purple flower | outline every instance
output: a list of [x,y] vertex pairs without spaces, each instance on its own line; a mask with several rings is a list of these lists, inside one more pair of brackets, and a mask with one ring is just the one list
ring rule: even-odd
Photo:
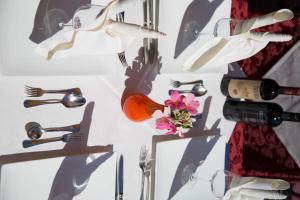
[[186,98],[182,95],[180,95],[180,93],[176,91],[172,91],[170,98],[171,96],[171,98],[165,101],[165,105],[170,107],[173,110],[178,110],[185,109],[186,107],[184,101],[183,103],[183,99]]
[[183,101],[185,103],[186,109],[191,115],[197,115],[198,111],[197,110],[200,105],[199,101],[195,100],[195,98],[194,94],[190,93],[186,95],[188,96],[184,98]]
[[171,134],[175,134],[176,132],[176,127],[174,123],[173,123],[171,118],[164,116],[163,117],[156,119],[156,129],[162,130],[166,130],[170,131],[164,134],[168,135]]

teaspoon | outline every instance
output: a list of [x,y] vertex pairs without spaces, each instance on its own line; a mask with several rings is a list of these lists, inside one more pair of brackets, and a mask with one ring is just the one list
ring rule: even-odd
[[47,128],[43,128],[39,123],[35,122],[30,122],[25,125],[25,129],[29,138],[32,139],[37,139],[41,137],[45,132],[54,132],[58,131],[65,132],[69,132],[76,133],[80,131],[80,124],[70,125],[72,126],[59,127]]
[[62,103],[65,107],[69,108],[78,107],[83,105],[86,103],[86,99],[80,95],[72,94],[67,94],[62,98],[64,99],[56,99],[38,100],[25,100],[24,103],[24,107],[28,108],[37,106],[47,104],[51,104]]
[[192,90],[169,90],[169,95],[171,95],[172,91],[176,91],[180,93],[191,93],[195,95],[197,97],[205,95],[207,93],[207,89],[202,85],[204,84],[197,84],[193,86]]

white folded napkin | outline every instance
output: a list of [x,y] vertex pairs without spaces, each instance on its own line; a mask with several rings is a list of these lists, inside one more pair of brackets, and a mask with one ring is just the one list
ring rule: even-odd
[[280,10],[261,16],[252,18],[245,20],[241,20],[241,22],[235,26],[235,28],[233,32],[233,34],[237,34],[242,33],[261,27],[273,24],[284,21],[292,19],[294,16],[293,12],[291,10],[287,9],[280,9]]
[[131,0],[114,0],[107,5],[99,18],[95,19],[95,21],[88,25],[77,30],[65,31],[64,30],[60,31],[50,38],[37,45],[36,52],[47,59],[56,58],[63,58],[75,56],[102,54],[110,54],[123,52],[131,43],[137,37],[159,38],[165,36],[164,33],[148,29],[135,24],[116,22],[108,18],[108,13],[113,8],[118,11],[123,9],[127,6],[126,2],[134,2]]
[[[282,34],[278,34],[266,32],[264,33],[255,32],[251,31],[252,29],[262,25],[268,25],[268,24],[286,20],[291,18],[293,15],[291,11],[286,9],[284,9],[261,17],[257,17],[249,20],[248,21],[245,26],[241,25],[236,28],[236,32],[241,32],[239,34],[227,37],[216,37],[212,39],[206,43],[199,49],[187,59],[183,65],[183,70],[193,71],[197,70],[202,67],[211,66],[215,67],[220,66],[248,58],[252,56],[261,50],[270,42],[281,42],[288,41],[292,39],[292,35]],[[281,16],[275,18],[274,16]]]
[[276,199],[285,199],[287,196],[278,192],[277,190],[286,190],[290,188],[290,184],[287,182],[283,180],[277,179],[269,179],[253,177],[235,177],[232,181],[230,188],[226,193],[222,199],[223,200],[241,199],[250,200]]

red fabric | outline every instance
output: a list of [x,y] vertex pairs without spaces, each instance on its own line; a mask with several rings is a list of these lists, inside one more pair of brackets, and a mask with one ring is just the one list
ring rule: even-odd
[[[249,125],[244,123],[237,123],[230,140],[230,153],[229,170],[235,173],[245,176],[255,176],[277,178],[281,178],[290,181],[300,181],[300,169],[291,157],[272,129],[268,127],[264,126]],[[268,46],[252,57],[239,62],[239,64],[248,77],[260,77],[272,67],[297,41],[300,35],[300,31],[299,27],[300,23],[300,16],[292,20],[261,28],[256,31],[266,31],[291,34],[295,36],[293,40],[289,42],[277,43],[271,43],[267,45]],[[257,15],[257,13],[248,13],[248,0],[232,0],[232,7],[231,18],[244,19]]]

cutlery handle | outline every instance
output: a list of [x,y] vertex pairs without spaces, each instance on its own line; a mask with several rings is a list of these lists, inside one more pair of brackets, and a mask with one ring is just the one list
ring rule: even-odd
[[191,90],[168,90],[170,91],[168,92],[170,96],[172,92],[175,91],[179,92],[180,93],[193,93],[193,91]]
[[80,131],[80,124],[76,124],[74,125],[62,127],[56,127],[48,128],[44,128],[45,131],[50,132],[57,132],[55,131],[59,132],[61,131],[62,132],[70,132],[75,133]]
[[145,175],[143,171],[142,175],[141,188],[140,200],[144,200],[144,189]]
[[150,185],[149,176],[147,176],[147,181],[146,194],[146,200],[149,200],[149,194],[150,190],[149,192]]
[[51,138],[44,139],[32,140],[24,140],[23,143],[23,148],[26,148],[41,144],[52,142],[54,142],[62,140],[62,137],[55,137]]
[[198,84],[196,83],[203,84],[203,80],[195,80],[197,81],[185,82],[181,82],[181,85],[194,84]]
[[65,89],[61,90],[45,90],[45,93],[53,93],[68,94],[72,94],[70,93],[80,95],[82,94],[80,88],[76,87],[78,88]]
[[48,100],[25,100],[24,103],[24,107],[27,108],[38,106],[46,104],[51,104],[60,103],[63,101],[56,99],[50,99]]

